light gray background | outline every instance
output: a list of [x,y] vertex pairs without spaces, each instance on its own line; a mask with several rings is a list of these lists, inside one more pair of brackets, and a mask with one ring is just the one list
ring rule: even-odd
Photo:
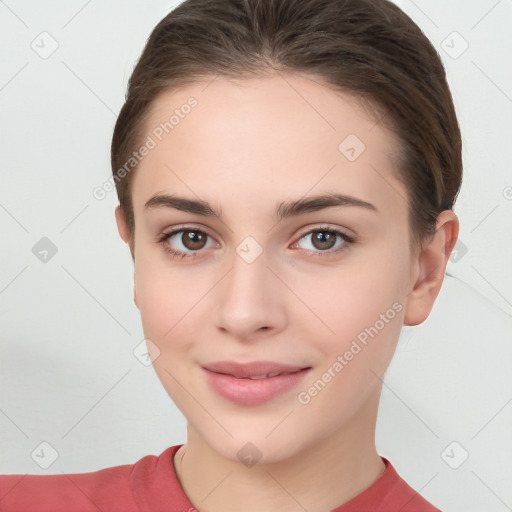
[[[72,1],[0,0],[0,241],[0,321],[1,335],[0,472],[19,473],[83,472],[131,462],[185,440],[185,421],[162,387],[151,367],[144,366],[132,353],[143,339],[139,314],[132,301],[132,263],[128,250],[118,238],[114,219],[115,191],[99,202],[91,193],[110,176],[109,149],[113,125],[123,100],[127,80],[152,28],[178,2],[166,1]],[[432,315],[423,325],[404,329],[396,355],[386,377],[377,430],[378,451],[392,461],[402,477],[445,512],[497,512],[512,510],[512,380],[511,374],[512,248],[512,177],[510,172],[512,131],[511,0],[403,0],[398,3],[418,23],[438,49],[446,66],[464,138],[464,185],[455,210],[461,221],[460,243]],[[45,236],[57,247],[57,253],[42,262],[33,252],[34,245]],[[40,442],[49,443],[59,456],[46,470],[39,466],[52,462],[52,449]]]

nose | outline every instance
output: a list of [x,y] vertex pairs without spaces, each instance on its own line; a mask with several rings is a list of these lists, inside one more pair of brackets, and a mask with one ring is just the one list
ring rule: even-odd
[[285,288],[273,269],[269,267],[269,263],[265,250],[253,261],[241,252],[233,252],[231,269],[217,287],[213,297],[214,303],[214,321],[217,329],[240,341],[250,341],[258,338],[271,336],[285,329],[287,321],[286,306],[287,297]]

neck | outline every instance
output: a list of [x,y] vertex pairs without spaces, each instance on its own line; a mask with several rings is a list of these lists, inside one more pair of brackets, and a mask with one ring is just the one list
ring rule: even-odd
[[256,465],[249,467],[223,457],[211,449],[197,430],[189,426],[187,443],[180,448],[174,457],[174,468],[185,493],[196,508],[202,512],[227,512],[243,510],[247,512],[275,511],[288,512],[303,510],[310,512],[324,512],[340,506],[365,490],[383,474],[385,466],[375,447],[375,429],[378,395],[372,397],[348,423],[328,437],[286,459],[273,463]]

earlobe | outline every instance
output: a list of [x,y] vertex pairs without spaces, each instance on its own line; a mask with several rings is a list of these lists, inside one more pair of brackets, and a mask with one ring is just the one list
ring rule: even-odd
[[437,217],[436,230],[434,234],[423,247],[418,256],[413,288],[408,297],[404,321],[404,325],[418,325],[425,321],[430,312],[442,286],[448,260],[457,240],[459,228],[458,218],[452,210],[445,210]]

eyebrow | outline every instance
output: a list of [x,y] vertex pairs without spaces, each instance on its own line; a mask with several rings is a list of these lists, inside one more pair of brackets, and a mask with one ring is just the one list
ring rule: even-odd
[[[280,203],[276,209],[275,213],[275,217],[279,220],[332,207],[358,207],[372,211],[377,212],[377,208],[372,204],[352,196],[333,193],[306,197],[296,200],[292,200]],[[222,218],[222,210],[211,206],[207,201],[191,199],[170,195],[155,195],[146,202],[144,207],[146,210],[160,208],[169,208],[209,217]]]

